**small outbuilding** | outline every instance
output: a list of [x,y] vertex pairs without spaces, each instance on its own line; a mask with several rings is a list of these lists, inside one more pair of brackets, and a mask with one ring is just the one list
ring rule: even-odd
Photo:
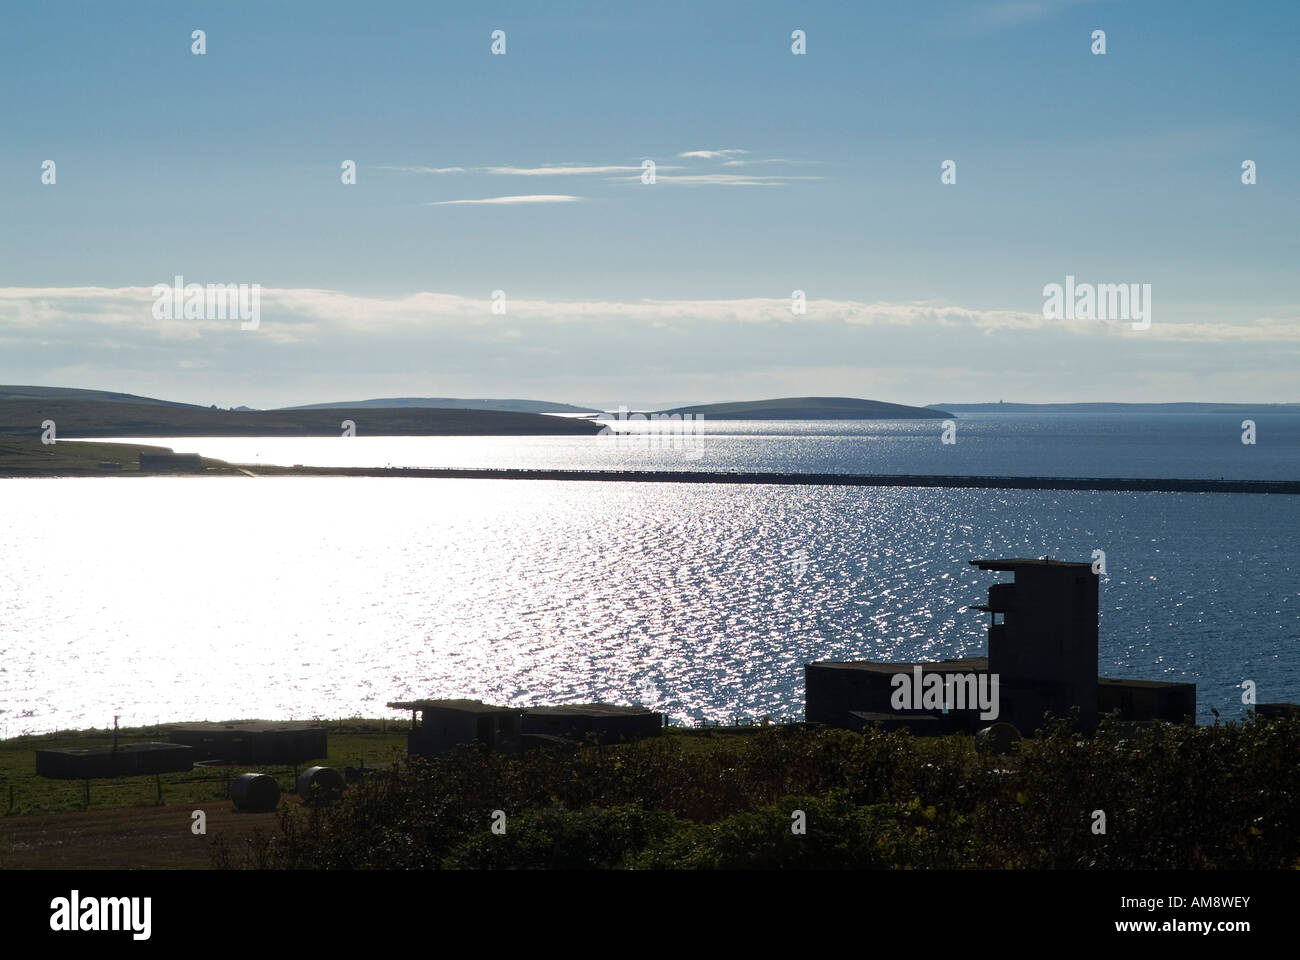
[[520,750],[522,711],[518,708],[493,705],[470,699],[427,699],[411,701],[389,702],[388,706],[393,709],[410,710],[412,714],[411,727],[408,737],[408,754],[418,756],[433,756],[460,744],[478,742],[495,751],[513,753]]
[[139,470],[143,472],[171,472],[200,473],[205,471],[201,456],[196,453],[176,453],[169,450],[161,452],[139,452]]
[[583,704],[530,707],[523,711],[523,733],[527,735],[549,735],[574,740],[585,740],[593,735],[599,743],[607,744],[659,736],[662,732],[663,714],[642,707],[600,703]]
[[286,764],[326,758],[327,754],[327,731],[319,725],[294,721],[273,721],[251,720],[222,723],[200,722],[170,725],[168,736],[172,744],[184,744],[192,747],[195,761],[223,761],[248,765]]
[[193,768],[194,753],[191,747],[168,743],[145,742],[126,744],[116,748],[61,749],[36,750],[35,769],[38,776],[54,779],[95,779],[189,771]]

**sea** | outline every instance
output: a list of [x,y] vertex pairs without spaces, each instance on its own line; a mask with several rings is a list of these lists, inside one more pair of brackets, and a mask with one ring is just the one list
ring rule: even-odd
[[[1248,700],[1300,702],[1300,496],[1260,495],[395,478],[179,477],[24,479],[0,481],[0,738],[65,729],[189,720],[401,717],[387,702],[426,697],[468,697],[515,706],[603,701],[651,705],[679,725],[803,717],[803,664],[818,659],[914,660],[983,655],[988,617],[972,609],[1001,576],[971,567],[980,558],[1045,557],[1106,563],[1100,586],[1101,675],[1196,683],[1200,723],[1241,719]],[[1244,443],[1240,414],[970,414],[959,417],[945,444],[941,421],[626,423],[608,435],[511,438],[370,437],[304,438],[128,438],[252,465],[282,465],[626,469],[1300,480],[1300,414],[1254,415],[1254,443]]]

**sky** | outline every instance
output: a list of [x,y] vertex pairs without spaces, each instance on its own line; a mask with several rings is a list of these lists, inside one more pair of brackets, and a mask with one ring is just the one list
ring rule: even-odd
[[[903,403],[1119,401],[1299,402],[1300,4],[1191,2],[613,3],[46,3],[7,6],[0,34],[0,382],[116,390],[196,403],[261,407],[390,396],[522,397],[613,408],[803,395],[857,396]],[[256,328],[226,316],[157,317],[155,284],[258,284]],[[1149,284],[1149,319],[1047,315],[1045,287],[1076,284]]]

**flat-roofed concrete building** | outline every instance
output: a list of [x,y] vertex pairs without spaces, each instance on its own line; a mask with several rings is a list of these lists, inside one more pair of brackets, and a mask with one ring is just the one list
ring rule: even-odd
[[988,658],[978,657],[926,663],[854,661],[820,661],[805,665],[806,721],[858,730],[873,723],[881,723],[888,729],[906,728],[918,733],[935,733],[972,732],[991,721],[978,722],[969,711],[951,709],[946,713],[923,709],[919,705],[901,710],[894,707],[895,676],[902,674],[910,677],[919,666],[924,673],[965,674],[982,675],[988,672]]
[[168,725],[168,737],[171,742],[193,747],[195,761],[222,761],[255,765],[286,764],[321,759],[327,757],[327,731],[321,725],[296,721],[276,721],[249,720],[225,722],[197,722]]
[[[1014,580],[990,585],[987,603],[970,607],[990,614],[987,656],[928,663],[819,661],[805,665],[806,720],[856,730],[872,725],[909,729],[916,733],[973,732],[996,721],[1010,722],[1025,735],[1041,727],[1045,713],[1064,718],[1078,707],[1081,728],[1094,729],[1099,715],[1119,710],[1121,719],[1133,722],[1162,720],[1178,722],[1195,717],[1195,684],[1098,677],[1098,579],[1090,563],[1039,559],[1013,558],[969,561],[981,570],[1013,572]],[[955,678],[955,690],[964,696],[952,697],[953,683],[945,685],[946,710],[915,697],[895,699],[896,677],[911,674],[918,678],[910,687],[921,687],[920,677],[939,674]],[[997,717],[987,717],[970,705],[970,689],[992,690],[996,679]]]
[[662,733],[663,718],[661,713],[643,707],[601,703],[528,707],[523,710],[522,732],[526,735],[549,735],[574,740],[584,740],[593,735],[599,743],[607,744],[658,736]]
[[1042,721],[1044,711],[1065,717],[1078,706],[1081,727],[1093,730],[1097,719],[1098,645],[1098,578],[1090,563],[1018,558],[969,561],[983,571],[1012,571],[1014,580],[991,585],[988,592],[988,603],[972,607],[990,614],[988,637],[988,670],[999,678],[1002,718],[1024,732],[1032,732]]
[[147,472],[205,472],[201,456],[196,453],[177,453],[170,451],[149,453],[141,451],[138,457],[138,466],[140,471]]
[[116,748],[58,749],[36,750],[35,769],[38,776],[55,779],[95,779],[189,771],[193,768],[194,752],[189,746],[168,743],[145,742],[126,744]]
[[522,709],[492,705],[469,699],[425,699],[421,700],[392,702],[387,704],[390,708],[412,711],[411,729],[408,735],[408,754],[420,756],[433,756],[460,744],[478,742],[493,750],[510,753],[520,750]]
[[1274,703],[1257,703],[1253,714],[1259,719],[1270,719],[1292,717],[1300,719],[1300,704],[1281,702]]
[[1097,678],[1097,707],[1099,715],[1109,714],[1118,708],[1122,721],[1144,721],[1157,720],[1180,722],[1196,716],[1196,685],[1192,683],[1167,682],[1112,678]]

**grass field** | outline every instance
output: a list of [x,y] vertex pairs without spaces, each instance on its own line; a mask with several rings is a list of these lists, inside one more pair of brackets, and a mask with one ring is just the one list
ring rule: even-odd
[[[237,813],[227,795],[229,779],[242,772],[263,772],[275,777],[282,791],[281,808],[298,806],[294,793],[297,772],[316,763],[337,767],[386,764],[406,754],[405,724],[381,720],[347,720],[328,723],[328,756],[294,766],[238,766],[197,768],[188,772],[89,781],[89,806],[85,805],[86,782],[46,779],[35,775],[35,750],[111,746],[112,730],[69,731],[0,741],[0,811],[0,869],[210,868],[212,840],[220,836],[237,843],[257,830],[273,830],[278,815]],[[167,740],[165,730],[153,728],[119,729],[119,743]],[[200,838],[191,832],[193,810],[203,810],[207,818],[207,836]]]
[[[81,781],[46,779],[35,775],[35,751],[39,749],[81,748],[110,746],[113,738],[111,730],[73,731],[0,740],[0,808],[10,817],[67,811],[98,810],[157,805],[160,787],[164,804],[190,804],[225,799],[227,777],[246,772],[262,772],[275,776],[285,794],[294,792],[297,771],[317,763],[336,767],[384,764],[406,753],[406,730],[403,724],[380,720],[345,720],[328,723],[328,755],[290,767],[206,767],[187,772],[89,781],[89,807],[85,803],[85,784]],[[119,743],[168,740],[165,730],[149,728],[119,729]]]
[[[110,473],[100,465],[107,463],[116,464],[119,471],[126,472],[138,472],[138,458],[141,451],[157,453],[168,451],[167,447],[101,442],[57,442],[47,445],[37,438],[0,436],[0,473],[6,471],[39,472],[45,470],[83,470]],[[221,461],[204,461],[214,465]]]
[[[279,813],[237,813],[228,797],[228,779],[246,771],[274,775],[282,791],[281,810],[299,808],[294,792],[297,772],[317,763],[342,769],[347,766],[379,767],[405,757],[407,727],[404,721],[352,719],[325,723],[328,730],[328,756],[289,766],[237,766],[198,768],[188,772],[89,781],[89,805],[84,781],[54,780],[35,776],[35,752],[39,749],[104,747],[113,744],[112,730],[69,731],[0,741],[0,859],[0,869],[211,869],[212,843],[218,836],[237,846],[258,832],[273,833],[279,821]],[[740,740],[758,729],[751,727],[692,729],[672,728],[667,732],[691,753],[706,753]],[[167,740],[165,728],[119,729],[119,744]],[[201,839],[191,832],[194,810],[203,810],[207,820],[207,835]]]

